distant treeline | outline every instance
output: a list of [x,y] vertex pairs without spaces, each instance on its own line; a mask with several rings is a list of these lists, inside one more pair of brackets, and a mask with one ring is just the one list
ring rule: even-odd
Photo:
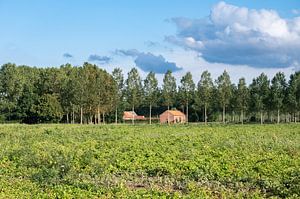
[[278,72],[271,80],[263,73],[258,77],[254,78],[251,84],[247,85],[244,78],[240,78],[237,86],[231,82],[229,74],[225,71],[214,82],[208,70],[199,75],[199,82],[193,82],[192,73],[188,72],[180,79],[180,85],[176,86],[176,80],[171,71],[165,73],[162,85],[160,88],[154,72],[150,72],[143,81],[136,68],[132,68],[125,80],[121,68],[115,68],[111,74],[93,64],[85,63],[81,66],[75,67],[69,64],[63,65],[58,68],[40,68],[25,66],[19,66],[9,63],[1,66],[0,77],[0,121],[7,122],[40,123],[51,122],[74,123],[103,123],[122,122],[122,115],[124,110],[133,110],[140,114],[150,118],[156,117],[167,109],[179,109],[186,114],[189,122],[234,122],[238,123],[249,122],[299,122],[300,114],[300,73],[296,72],[287,79],[283,72]]

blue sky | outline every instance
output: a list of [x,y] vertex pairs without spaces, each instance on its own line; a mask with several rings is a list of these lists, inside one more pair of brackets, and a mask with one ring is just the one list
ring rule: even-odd
[[[294,28],[300,26],[300,0],[280,1],[269,0],[229,1],[222,2],[213,0],[175,0],[169,1],[153,0],[149,1],[131,0],[124,1],[97,0],[63,0],[59,1],[47,0],[0,0],[0,64],[8,62],[44,67],[49,66],[57,66],[69,62],[76,65],[80,65],[85,61],[90,61],[99,65],[110,71],[115,66],[121,67],[126,73],[132,66],[137,66],[142,74],[148,72],[147,67],[160,73],[170,66],[178,76],[188,71],[198,74],[207,69],[216,76],[225,69],[231,73],[233,78],[241,76],[251,77],[263,71],[271,75],[280,70],[289,73],[298,68],[298,62],[297,55],[286,49],[299,50],[300,29]],[[263,40],[262,47],[252,43],[252,40]],[[128,55],[120,52],[135,50],[139,53]],[[238,19],[245,17],[243,8],[247,9],[247,18],[243,21]],[[282,20],[288,24],[287,34],[282,24]],[[264,18],[264,25],[259,22],[260,16]],[[227,34],[221,36],[217,33],[221,31]],[[273,30],[266,33],[265,29]],[[240,40],[249,42],[235,42]],[[282,30],[282,34],[276,34]],[[272,11],[277,13],[273,16]]]

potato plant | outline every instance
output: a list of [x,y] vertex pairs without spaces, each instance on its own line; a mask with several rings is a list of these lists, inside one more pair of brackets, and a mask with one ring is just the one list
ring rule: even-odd
[[215,125],[211,126],[195,125],[135,125],[30,125],[13,124],[0,126],[0,198],[296,198],[300,197],[300,126],[296,124],[268,125]]

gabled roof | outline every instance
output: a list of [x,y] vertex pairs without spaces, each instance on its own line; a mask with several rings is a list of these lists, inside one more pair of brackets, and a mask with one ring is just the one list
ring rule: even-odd
[[169,114],[176,116],[185,116],[185,114],[180,111],[176,110],[168,110],[164,112],[168,113],[169,111]]
[[138,115],[133,111],[124,111],[123,117],[130,118],[135,117]]
[[135,119],[140,120],[144,120],[145,118],[144,116],[140,116],[135,113],[134,111],[124,111],[123,115],[123,119],[126,120]]

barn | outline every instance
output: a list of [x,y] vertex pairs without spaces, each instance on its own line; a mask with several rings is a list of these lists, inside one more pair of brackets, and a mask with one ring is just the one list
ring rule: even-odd
[[180,111],[176,110],[168,110],[164,112],[160,115],[160,123],[184,123],[186,122],[186,118],[185,114]]

